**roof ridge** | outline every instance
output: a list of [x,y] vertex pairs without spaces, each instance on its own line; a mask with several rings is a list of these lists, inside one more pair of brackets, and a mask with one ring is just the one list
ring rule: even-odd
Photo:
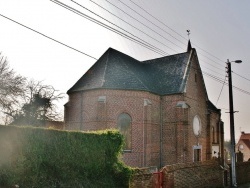
[[[150,90],[148,87],[148,85],[147,87],[143,81],[141,81],[141,79],[137,76],[138,75],[133,72],[135,71],[131,71],[131,74],[133,74],[144,87],[148,90]],[[136,60],[137,62],[135,63],[139,63],[137,64],[142,63],[140,61]],[[127,67],[127,63],[125,61],[125,63]]]
[[109,57],[110,51],[110,49],[113,50],[112,48],[109,48],[107,52],[108,52],[105,64],[103,76],[102,82],[102,86],[103,86],[105,82],[105,78],[107,67]]
[[191,53],[189,52],[181,52],[183,53],[179,53],[166,56],[155,58],[142,61],[139,62],[144,63],[146,63],[144,62],[155,60],[167,58],[172,58],[170,57],[182,55],[187,53]]
[[190,72],[191,60],[193,54],[193,50],[191,49],[192,50],[185,53],[189,53],[189,57],[185,67],[185,69],[182,80],[182,83],[180,84],[179,91],[184,91],[186,87],[186,84],[189,73]]

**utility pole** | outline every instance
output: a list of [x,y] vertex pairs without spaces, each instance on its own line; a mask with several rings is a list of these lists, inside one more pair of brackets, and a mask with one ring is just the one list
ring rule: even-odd
[[[231,146],[231,186],[233,187],[237,187],[236,176],[236,163],[235,146],[235,136],[234,119],[234,112],[235,114],[233,103],[233,95],[232,86],[231,63],[228,59],[227,62],[227,70],[228,76],[229,92],[229,96],[230,118],[230,128]],[[235,60],[237,61],[231,61],[236,63],[240,63],[243,61],[239,60]]]

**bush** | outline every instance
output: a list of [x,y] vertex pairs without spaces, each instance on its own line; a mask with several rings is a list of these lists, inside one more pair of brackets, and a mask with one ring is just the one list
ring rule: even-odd
[[57,130],[37,128],[27,127],[0,126],[0,187],[7,187],[17,184],[21,187],[37,187],[41,188],[46,187],[104,187],[128,187],[131,173],[131,169],[125,166],[122,162],[118,160],[121,152],[123,140],[122,136],[117,131],[111,130],[92,132],[61,131]]

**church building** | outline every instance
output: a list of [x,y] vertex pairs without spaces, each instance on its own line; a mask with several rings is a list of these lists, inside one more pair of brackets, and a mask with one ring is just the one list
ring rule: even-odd
[[210,101],[208,97],[202,73],[196,51],[191,45],[189,40],[187,52],[144,61],[139,61],[129,56],[114,49],[109,48],[96,62],[68,91],[69,100],[65,105],[65,130],[80,130],[85,131],[92,130],[117,129],[124,135],[125,143],[122,158],[126,165],[136,167],[144,167],[155,166],[160,168],[166,165],[209,160],[215,157],[219,157],[223,156],[223,144],[224,140],[223,133],[223,123],[221,120],[221,111],[214,106]]

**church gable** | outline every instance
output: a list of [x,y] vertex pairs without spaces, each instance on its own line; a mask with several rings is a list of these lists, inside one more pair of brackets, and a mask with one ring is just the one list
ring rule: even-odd
[[[196,51],[197,50],[193,49],[192,48],[189,61],[189,65],[187,68],[186,83],[184,87],[184,90],[186,94],[186,96],[192,97],[194,99],[203,99],[204,101],[208,101],[208,98],[205,84],[202,72],[200,66]],[[184,78],[183,80],[185,80]]]

